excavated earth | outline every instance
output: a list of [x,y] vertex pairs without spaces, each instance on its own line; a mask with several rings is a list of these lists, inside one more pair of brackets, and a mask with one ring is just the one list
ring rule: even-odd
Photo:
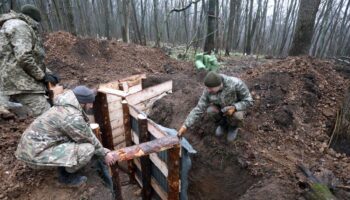
[[[297,168],[297,163],[304,163],[318,178],[327,174],[330,182],[345,186],[350,184],[350,159],[346,154],[327,148],[332,132],[337,111],[340,107],[348,85],[348,79],[334,69],[336,64],[328,60],[322,60],[309,57],[292,57],[268,60],[251,57],[219,58],[222,63],[221,72],[230,75],[239,77],[245,81],[253,94],[255,104],[247,113],[244,126],[240,131],[238,139],[232,143],[227,143],[224,138],[216,138],[213,134],[216,126],[205,117],[184,135],[198,152],[193,158],[193,166],[190,172],[189,199],[262,199],[304,199],[305,185],[305,177]],[[204,88],[202,83],[205,73],[194,70],[192,63],[171,59],[160,49],[110,41],[96,40],[88,38],[78,38],[64,32],[56,32],[45,36],[45,47],[47,51],[46,65],[61,76],[63,85],[69,89],[81,83],[95,88],[100,84],[138,73],[147,73],[148,83],[152,84],[172,79],[174,83],[173,93],[155,102],[149,117],[161,124],[173,128],[179,128],[187,115],[196,104]],[[0,118],[0,176],[2,181],[0,199],[110,199],[108,189],[104,186],[92,167],[86,167],[82,173],[89,176],[89,181],[84,187],[77,189],[65,188],[57,184],[55,170],[34,170],[17,161],[13,155],[21,134],[33,119],[20,119],[16,117]],[[137,187],[126,184],[124,199],[140,199]],[[333,191],[339,199],[350,199],[348,192],[335,187]]]

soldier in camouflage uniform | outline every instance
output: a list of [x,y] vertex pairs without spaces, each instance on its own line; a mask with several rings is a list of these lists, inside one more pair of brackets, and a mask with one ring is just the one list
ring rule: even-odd
[[190,127],[200,118],[202,114],[206,112],[218,125],[215,132],[216,136],[221,136],[227,133],[227,140],[232,141],[237,137],[238,129],[241,126],[244,115],[244,111],[249,107],[253,105],[253,100],[248,88],[244,82],[237,78],[215,73],[216,72],[209,72],[205,78],[204,82],[206,87],[196,107],[192,110],[179,130],[178,135],[182,136],[186,131]]
[[[43,45],[39,33],[39,24],[37,23],[41,21],[40,11],[35,7],[30,5],[24,5],[21,10],[22,13],[11,12],[0,16],[0,91],[2,91],[3,95],[10,97],[11,100],[18,102],[32,111],[31,115],[38,116],[50,108],[50,106],[45,95],[45,76],[48,71],[44,64],[44,57],[45,55]],[[1,106],[5,102],[0,102]]]
[[59,175],[59,182],[65,184],[72,186],[78,186],[85,182],[87,178],[84,176],[79,176],[75,173],[88,163],[94,155],[100,158],[104,158],[107,164],[113,164],[116,160],[108,149],[104,148],[94,134],[87,121],[88,119],[83,108],[91,107],[92,103],[95,98],[93,91],[83,86],[79,86],[74,89],[67,91],[55,99],[54,106],[37,118],[25,131],[22,136],[15,153],[16,158],[28,164],[29,166],[37,168],[48,167],[58,167]]

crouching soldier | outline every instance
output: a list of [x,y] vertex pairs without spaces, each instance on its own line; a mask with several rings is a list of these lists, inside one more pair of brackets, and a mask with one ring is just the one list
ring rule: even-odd
[[178,132],[178,136],[182,136],[186,131],[190,127],[200,118],[202,114],[206,112],[215,122],[218,125],[214,134],[219,137],[227,133],[227,141],[234,141],[238,132],[238,128],[241,126],[245,111],[249,107],[253,105],[253,100],[248,88],[243,81],[237,78],[215,73],[216,72],[209,72],[204,79],[204,83],[206,87],[197,105],[190,113],[187,117],[184,123]]
[[58,167],[58,181],[69,186],[79,186],[87,181],[87,177],[78,175],[77,171],[89,163],[93,156],[100,158],[104,158],[105,162],[109,165],[113,164],[116,160],[112,155],[109,150],[104,148],[94,134],[87,121],[88,120],[84,110],[92,108],[92,104],[95,100],[95,96],[93,91],[84,86],[79,86],[71,90],[69,90],[56,98],[54,105],[46,112],[40,116],[26,129],[21,138],[15,153],[17,159],[23,161],[32,167],[38,168],[47,167]]

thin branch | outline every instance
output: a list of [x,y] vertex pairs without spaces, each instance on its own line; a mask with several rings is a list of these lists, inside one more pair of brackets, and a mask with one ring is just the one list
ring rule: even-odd
[[186,7],[182,8],[176,8],[172,9],[169,13],[175,12],[179,12],[183,11],[187,9],[193,4],[197,4],[200,0],[195,0],[197,1],[191,1]]

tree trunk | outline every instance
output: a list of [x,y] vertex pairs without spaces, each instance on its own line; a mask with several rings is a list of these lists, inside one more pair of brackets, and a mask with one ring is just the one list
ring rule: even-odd
[[340,37],[338,39],[337,46],[338,46],[337,50],[336,55],[340,55],[341,53],[342,48],[340,48],[344,45],[342,43],[345,41],[346,35],[345,29],[346,21],[347,16],[350,5],[350,1],[348,1],[343,17],[340,29],[340,34],[339,32]]
[[133,18],[135,26],[136,36],[137,34],[137,40],[139,44],[142,44],[142,38],[138,23],[137,16],[137,11],[135,6],[135,2],[134,1],[136,0],[131,0],[132,11],[133,13]]
[[294,37],[291,49],[290,48],[289,55],[292,56],[303,55],[307,55],[309,51],[313,34],[313,30],[315,22],[316,14],[317,13],[320,2],[320,0],[301,0],[298,15],[298,19],[296,27],[296,31]]
[[147,8],[146,6],[147,4],[142,0],[140,1],[141,5],[141,27],[142,41],[142,45],[146,45],[146,40],[145,25],[146,12]]
[[228,56],[230,56],[229,55],[231,48],[233,37],[233,31],[234,23],[235,17],[234,19],[235,13],[236,2],[235,0],[231,0],[230,3],[230,10],[228,26],[228,31],[226,40],[225,55]]
[[57,17],[60,28],[59,26],[58,30],[63,29],[64,29],[64,26],[62,20],[62,15],[61,15],[58,3],[58,0],[54,0],[52,1],[54,6],[54,7]]
[[105,23],[105,29],[104,31],[105,35],[109,41],[111,39],[110,32],[110,24],[109,11],[108,7],[109,1],[105,0],[102,1],[102,2],[104,14],[104,20],[103,20]]
[[156,37],[156,41],[155,45],[156,47],[160,47],[160,35],[158,25],[158,0],[153,0],[154,12],[154,25]]
[[218,0],[216,1],[215,2],[215,35],[214,33],[215,39],[215,52],[217,55],[218,51],[220,42],[219,35],[220,35],[219,30],[219,0]]
[[47,12],[48,14],[46,3],[48,2],[45,0],[40,0],[39,2],[39,6],[43,20],[42,21],[44,22],[42,22],[47,31],[51,32],[52,31],[52,27],[51,20],[50,22]]
[[[167,19],[166,22],[166,29],[167,35],[166,33],[167,37],[167,42],[170,42],[170,36],[169,23],[169,19]],[[170,1],[166,0],[165,1],[165,11],[167,16],[169,12],[168,2]]]
[[129,28],[130,9],[130,0],[124,0],[122,1],[123,7],[123,13],[124,23],[122,27],[123,42],[129,43],[130,39]]
[[[242,0],[237,0],[235,10],[236,16],[234,21],[235,21],[233,33],[233,49],[237,50],[236,49],[238,48],[240,35],[239,33],[241,18],[241,8]],[[243,30],[243,28],[240,29]]]
[[211,54],[215,47],[214,35],[215,29],[215,4],[217,0],[209,0],[208,14],[207,21],[207,30],[206,39],[204,47],[204,52],[208,54]]

